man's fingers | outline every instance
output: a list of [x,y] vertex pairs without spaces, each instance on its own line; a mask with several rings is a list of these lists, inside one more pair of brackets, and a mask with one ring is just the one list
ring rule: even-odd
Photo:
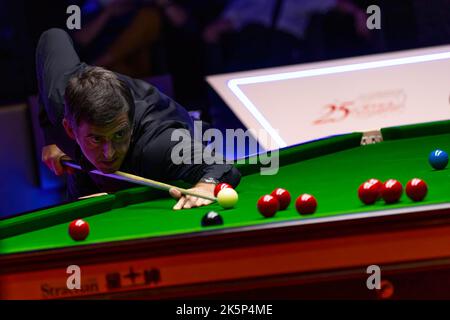
[[57,161],[56,161],[53,159],[48,159],[45,163],[50,170],[56,175],[61,175],[61,173],[62,172],[58,171],[57,165]]
[[66,172],[69,174],[74,174],[75,173],[75,169],[71,167],[66,167]]
[[170,190],[169,188],[169,193],[173,198],[178,199],[182,197],[182,193],[177,189],[175,188],[171,188]]
[[51,158],[45,158],[47,159],[43,159],[43,161],[50,171],[51,171],[56,175],[57,175],[57,171],[54,165],[54,160],[53,162]]
[[194,207],[200,207],[205,205],[205,199],[199,198],[198,198],[194,204]]
[[211,204],[213,202],[210,200],[196,197],[192,197],[192,195],[184,205],[185,210],[186,209],[204,206]]
[[185,202],[183,207],[184,209],[188,209],[192,208],[193,204],[193,198],[195,197],[190,196],[186,196],[186,202]]
[[182,209],[186,201],[186,198],[185,197],[181,197],[178,201],[173,208],[174,210],[178,210]]
[[51,170],[53,173],[54,171],[54,169],[51,163],[52,162],[46,159],[44,160],[43,158],[43,161],[50,171]]
[[73,173],[73,170],[69,171],[61,164],[60,159],[69,160],[71,158],[66,155],[59,149],[57,145],[53,144],[51,145],[47,145],[42,148],[41,157],[42,160],[53,173],[59,176],[66,172],[69,173]]
[[[174,198],[179,199],[173,208],[175,210],[183,209],[187,209],[204,206],[211,204],[213,201],[196,196],[192,195],[185,195],[180,192],[177,188],[172,188],[168,191]],[[214,185],[213,187],[208,186],[204,186],[196,187],[189,190],[195,191],[199,193],[205,194],[211,193],[212,195]]]
[[60,161],[59,160],[58,158],[56,161],[53,161],[53,165],[56,175],[60,176],[61,175],[64,173],[64,169]]
[[64,173],[70,174],[74,174],[76,170],[73,168],[69,166],[66,166],[62,164],[62,161],[69,161],[71,160],[68,156],[64,155],[59,158],[58,162],[61,166]]
[[187,196],[187,201],[184,206],[184,208],[188,209],[190,208],[197,207],[198,205],[199,198],[194,196]]
[[200,206],[204,206],[208,205],[212,203],[212,201],[207,199],[199,199],[201,200],[200,205]]
[[187,209],[204,206],[211,204],[212,202],[211,200],[200,198],[193,196],[188,195],[186,196],[182,196],[173,208],[174,210]]
[[62,173],[73,174],[75,171],[75,169],[71,167],[63,165],[62,162],[63,161],[70,161],[71,159],[71,158],[64,154],[60,156],[57,161],[59,166],[61,166],[62,172]]
[[182,208],[187,209],[193,208],[198,206],[198,202],[202,199],[200,199],[194,196],[188,196],[190,195],[181,197],[177,204],[174,207],[175,210],[178,210]]

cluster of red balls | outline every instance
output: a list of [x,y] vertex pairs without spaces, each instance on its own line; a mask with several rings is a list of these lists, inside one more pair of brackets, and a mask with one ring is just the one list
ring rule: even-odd
[[[399,201],[403,193],[403,187],[401,183],[394,179],[390,179],[383,183],[376,179],[370,179],[359,186],[358,191],[358,197],[365,205],[374,204],[377,200],[382,199],[388,204],[395,203]],[[414,178],[407,183],[406,188],[406,193],[409,198],[414,201],[422,201],[425,197],[428,191],[427,185],[422,179]]]
[[[258,211],[265,217],[273,217],[277,211],[287,209],[291,201],[291,197],[290,193],[286,190],[282,188],[277,188],[270,194],[265,195],[259,198],[257,205]],[[301,194],[296,200],[295,205],[298,213],[303,215],[315,213],[317,206],[317,202],[315,198],[311,195],[307,194]]]

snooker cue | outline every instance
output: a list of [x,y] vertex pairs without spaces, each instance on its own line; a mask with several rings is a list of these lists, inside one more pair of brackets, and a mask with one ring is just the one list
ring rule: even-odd
[[[154,180],[149,179],[138,176],[131,174],[119,171],[110,174],[104,173],[98,170],[92,170],[88,172],[91,173],[119,180],[133,183],[152,187],[161,190],[168,191],[172,188],[179,190],[183,195],[189,195],[213,201],[217,201],[217,198],[206,195],[168,184]],[[77,170],[84,171],[81,166],[70,161],[65,160],[61,160],[61,163],[66,166]]]

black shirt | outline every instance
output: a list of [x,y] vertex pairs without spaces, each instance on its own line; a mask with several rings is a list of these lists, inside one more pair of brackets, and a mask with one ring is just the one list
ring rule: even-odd
[[[126,82],[132,93],[134,101],[131,112],[133,121],[133,132],[129,149],[120,170],[159,181],[182,180],[191,184],[195,184],[203,178],[212,178],[236,186],[240,180],[240,172],[230,164],[210,164],[193,162],[194,158],[203,153],[204,144],[192,140],[190,156],[190,163],[174,164],[171,159],[172,149],[180,142],[171,140],[172,132],[177,129],[185,129],[186,134],[193,134],[194,124],[186,110],[147,82],[122,75],[116,74],[122,80]],[[50,29],[42,34],[37,47],[36,58],[37,74],[41,109],[40,116],[40,123],[44,133],[46,145],[55,144],[73,159],[77,161],[84,167],[88,169],[93,167],[82,154],[78,145],[66,135],[62,122],[64,115],[64,93],[69,79],[74,75],[82,71],[88,66],[81,62],[74,48],[71,38],[63,29]],[[69,197],[73,198],[103,191],[110,192],[132,186],[108,179],[81,172],[77,173],[68,177],[68,185]]]

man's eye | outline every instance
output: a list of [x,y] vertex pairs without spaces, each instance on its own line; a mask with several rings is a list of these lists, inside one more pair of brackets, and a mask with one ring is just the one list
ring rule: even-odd
[[99,137],[93,136],[92,138],[91,136],[91,141],[94,143],[100,143],[101,142],[101,138]]
[[115,134],[115,139],[121,139],[125,136],[125,132],[124,131],[120,131],[116,133]]

